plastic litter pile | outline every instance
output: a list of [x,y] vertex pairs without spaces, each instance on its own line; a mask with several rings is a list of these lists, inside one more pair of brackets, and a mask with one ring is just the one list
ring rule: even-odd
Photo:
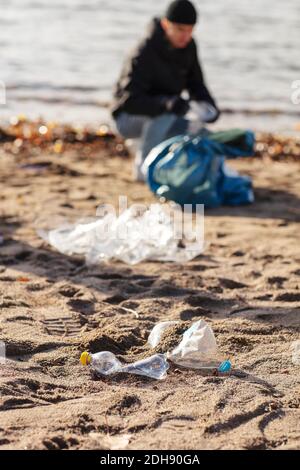
[[[225,373],[231,371],[231,364],[228,360],[221,362],[218,356],[216,340],[213,332],[210,326],[203,320],[199,320],[184,332],[182,339],[178,345],[172,351],[168,351],[164,354],[155,354],[146,359],[141,360],[128,365],[122,365],[113,353],[106,351],[91,354],[85,351],[81,355],[80,362],[84,365],[88,365],[95,373],[106,376],[112,375],[119,372],[141,375],[156,379],[161,379],[165,378],[169,365],[168,360],[180,366],[189,368],[200,369],[207,369],[216,370],[221,373]],[[155,348],[159,343],[165,331],[171,326],[180,322],[172,321],[158,323],[151,332],[148,339],[148,343],[151,348]]]
[[134,207],[127,209],[118,217],[112,213],[107,214],[102,217],[79,221],[74,224],[66,224],[50,231],[38,230],[38,234],[61,253],[69,255],[85,255],[87,264],[95,264],[107,261],[113,258],[124,262],[133,265],[147,259],[152,260],[183,262],[191,260],[203,252],[203,243],[178,239],[174,227],[174,223],[161,204],[153,204],[141,214],[135,212]]

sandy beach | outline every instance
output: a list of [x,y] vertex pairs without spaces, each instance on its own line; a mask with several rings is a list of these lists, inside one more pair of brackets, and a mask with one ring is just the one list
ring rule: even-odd
[[[273,152],[263,153],[271,147],[266,139],[256,158],[238,159],[229,165],[253,178],[256,201],[251,206],[206,210],[205,235],[207,246],[203,255],[185,264],[145,262],[132,267],[118,262],[88,268],[81,258],[64,256],[53,249],[37,235],[36,229],[59,220],[94,215],[98,204],[107,202],[117,205],[119,195],[127,195],[130,202],[152,203],[155,199],[145,184],[134,182],[132,178],[132,161],[121,143],[110,137],[92,143],[25,146],[23,141],[2,143],[0,147],[0,229],[3,239],[0,249],[0,340],[6,344],[7,359],[0,367],[0,449],[300,449],[300,365],[292,360],[292,343],[300,339],[300,257],[299,240],[300,156],[290,157],[281,143],[272,143]],[[230,374],[223,376],[172,366],[163,382],[121,373],[109,379],[93,377],[79,362],[80,353],[87,348],[92,352],[110,350],[126,362],[149,352],[146,343],[149,332],[158,321],[178,320],[187,325],[203,318],[213,328],[221,354],[231,359],[234,368]],[[294,146],[299,153],[299,142]]]

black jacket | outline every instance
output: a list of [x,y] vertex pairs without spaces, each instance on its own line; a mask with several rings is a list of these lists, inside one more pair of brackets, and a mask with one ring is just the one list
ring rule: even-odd
[[151,23],[149,33],[138,45],[126,60],[115,88],[111,110],[114,118],[122,111],[138,115],[157,116],[165,111],[164,104],[165,98],[180,95],[183,90],[188,90],[191,99],[205,101],[216,105],[205,84],[203,74],[198,60],[196,43],[193,39],[185,49],[174,49],[168,40],[161,26],[159,19],[155,18]]

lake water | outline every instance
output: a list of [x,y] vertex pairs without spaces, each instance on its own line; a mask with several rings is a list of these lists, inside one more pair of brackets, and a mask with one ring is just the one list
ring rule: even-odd
[[[6,105],[0,105],[0,113],[2,121],[12,114],[24,113],[32,118],[40,114],[47,119],[53,119],[75,123],[96,124],[108,120],[107,105],[109,101],[112,87],[118,76],[124,56],[142,35],[149,20],[162,13],[169,1],[151,2],[140,0],[10,0],[0,0],[0,81],[6,85]],[[251,0],[200,0],[195,2],[200,10],[201,18],[195,33],[208,85],[224,112],[218,126],[240,125],[283,132],[292,132],[300,118],[300,105],[293,104],[291,98],[293,81],[300,79],[299,58],[300,0]]]

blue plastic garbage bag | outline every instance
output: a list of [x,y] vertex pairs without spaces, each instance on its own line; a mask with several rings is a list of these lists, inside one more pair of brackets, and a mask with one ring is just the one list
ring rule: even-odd
[[251,179],[245,176],[241,176],[236,172],[228,168],[225,162],[226,157],[230,158],[253,155],[255,139],[253,132],[235,129],[229,131],[212,133],[205,131],[195,137],[180,135],[163,142],[154,148],[145,160],[143,169],[147,177],[148,183],[152,191],[159,197],[163,197],[181,204],[203,204],[209,207],[217,207],[221,205],[237,205],[253,203],[254,199]]

